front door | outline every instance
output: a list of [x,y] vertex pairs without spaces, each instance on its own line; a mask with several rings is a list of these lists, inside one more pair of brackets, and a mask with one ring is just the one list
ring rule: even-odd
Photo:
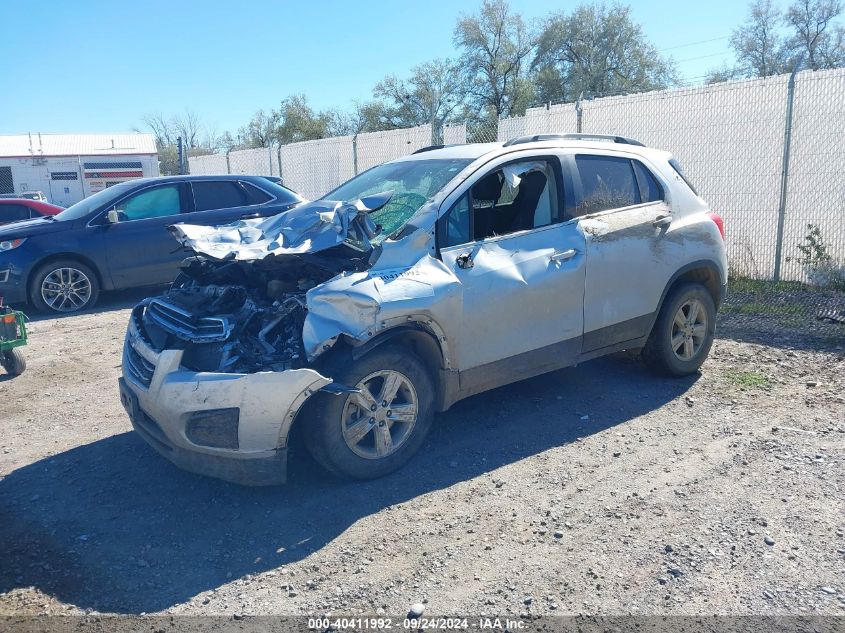
[[173,282],[178,273],[178,265],[186,256],[185,251],[167,230],[167,226],[181,221],[181,215],[188,207],[185,185],[181,183],[168,183],[144,189],[125,198],[116,204],[119,222],[102,227],[101,233],[106,245],[106,252],[114,288],[124,288]]
[[439,238],[441,258],[459,280],[462,296],[462,317],[451,345],[455,348],[462,389],[466,387],[465,378],[485,388],[568,364],[575,360],[580,349],[583,326],[583,297],[585,273],[585,239],[576,222],[563,221],[560,200],[561,180],[558,159],[533,159],[529,161],[515,161],[483,174],[440,220]]

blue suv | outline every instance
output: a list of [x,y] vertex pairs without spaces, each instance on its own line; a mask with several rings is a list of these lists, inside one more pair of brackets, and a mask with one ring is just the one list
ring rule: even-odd
[[299,195],[266,178],[257,176],[174,176],[129,181],[115,185],[85,199],[54,216],[11,223],[0,227],[0,295],[7,304],[29,302],[41,311],[49,313],[69,313],[93,307],[100,291],[163,284],[173,281],[186,254],[166,228],[180,221],[191,224],[218,225],[244,219],[266,217],[286,211],[303,201]]

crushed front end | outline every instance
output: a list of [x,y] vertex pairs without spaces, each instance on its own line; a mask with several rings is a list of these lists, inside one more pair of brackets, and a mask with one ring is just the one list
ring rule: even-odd
[[[315,392],[332,382],[309,365],[303,343],[303,325],[307,314],[306,291],[345,271],[365,268],[370,251],[351,248],[341,243],[345,234],[328,231],[347,208],[332,216],[319,206],[311,231],[297,234],[299,240],[312,240],[315,234],[324,233],[322,252],[277,252],[249,258],[217,258],[200,253],[185,261],[179,278],[166,294],[141,302],[132,312],[123,350],[123,376],[120,380],[120,398],[137,432],[162,455],[187,470],[244,484],[265,485],[285,482],[288,431],[302,404]],[[359,229],[354,220],[362,211],[353,209],[344,216],[344,232]],[[263,239],[260,224],[242,223],[229,230],[250,231]],[[265,241],[277,250],[282,240],[278,238]],[[297,209],[298,218],[308,220],[307,214]],[[195,227],[184,226],[175,228],[189,231]]]
[[155,449],[183,469],[245,484],[273,484],[285,481],[289,429],[305,402],[320,389],[335,394],[349,393],[349,386],[335,384],[325,368],[334,352],[348,356],[388,327],[430,328],[435,303],[447,308],[452,303],[440,301],[446,288],[454,286],[455,278],[430,255],[431,231],[417,229],[401,239],[375,245],[369,240],[379,232],[368,214],[391,197],[379,194],[352,203],[314,202],[259,223],[246,221],[218,228],[184,225],[172,227],[173,236],[197,255],[184,262],[181,275],[166,294],[141,302],[132,312],[124,347],[120,396],[135,429]]
[[[120,381],[121,399],[137,432],[158,452],[186,470],[245,484],[262,485],[281,483],[285,481],[288,430],[305,399],[332,381],[306,365],[301,334],[305,314],[303,286],[316,282],[306,276],[293,280],[271,271],[252,270],[253,264],[209,262],[197,257],[167,294],[141,302],[132,312],[123,350],[123,377]],[[278,269],[306,273],[309,267],[284,266]]]

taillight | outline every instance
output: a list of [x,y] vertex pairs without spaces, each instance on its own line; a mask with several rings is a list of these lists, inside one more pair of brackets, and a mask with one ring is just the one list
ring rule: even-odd
[[713,212],[709,212],[708,216],[716,225],[718,229],[723,240],[725,240],[725,235],[724,222],[722,218],[717,214]]

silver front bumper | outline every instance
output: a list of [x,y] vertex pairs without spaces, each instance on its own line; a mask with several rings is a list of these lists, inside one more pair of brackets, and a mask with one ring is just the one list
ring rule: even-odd
[[[122,398],[135,427],[146,441],[177,464],[190,470],[229,479],[241,480],[208,469],[191,466],[205,457],[213,463],[250,460],[273,460],[286,446],[290,427],[297,413],[307,398],[331,381],[310,368],[279,372],[262,372],[251,374],[233,374],[189,371],[181,367],[182,350],[155,351],[139,333],[134,319],[130,319],[123,352]],[[187,421],[199,411],[239,408],[236,448],[217,448],[194,443],[187,437],[186,428]],[[235,472],[241,472],[247,463],[231,464]]]

